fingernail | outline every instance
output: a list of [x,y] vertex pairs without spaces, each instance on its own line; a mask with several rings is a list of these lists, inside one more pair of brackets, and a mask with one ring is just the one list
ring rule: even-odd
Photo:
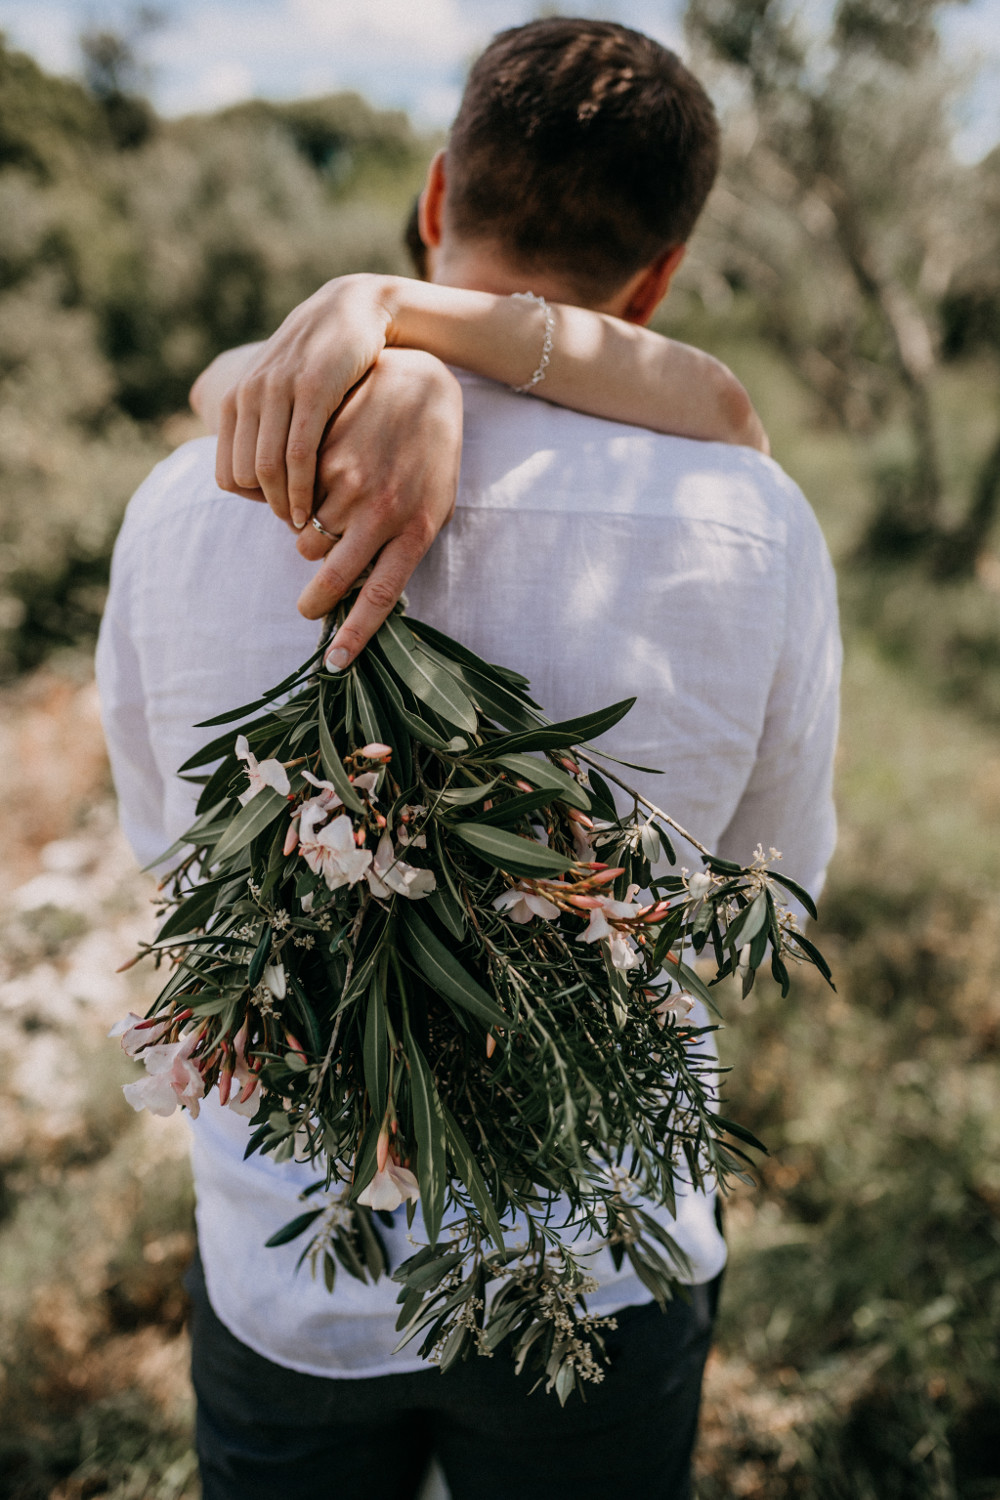
[[340,672],[350,664],[350,654],[346,649],[336,646],[331,646],[324,657],[324,664],[327,670],[333,672]]
[[294,508],[291,512],[291,518],[294,528],[301,531],[305,526],[308,519],[308,513]]

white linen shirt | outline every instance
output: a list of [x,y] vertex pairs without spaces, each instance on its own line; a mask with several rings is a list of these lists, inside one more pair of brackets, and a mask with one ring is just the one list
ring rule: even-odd
[[[798,489],[773,462],[748,449],[671,438],[562,410],[464,375],[465,435],[457,510],[408,585],[409,610],[485,657],[523,672],[550,718],[572,717],[635,693],[637,706],[603,741],[616,754],[664,773],[632,778],[642,791],[720,855],[748,862],[757,844],[782,850],[782,868],[816,893],[835,840],[830,774],[836,734],[840,651],[832,570],[819,527]],[[252,698],[291,672],[316,647],[317,627],[297,614],[294,600],[313,572],[269,510],[220,491],[214,483],[214,438],[188,443],[157,467],[132,500],[116,547],[97,663],[104,720],[124,828],[141,863],[152,862],[191,823],[196,791],[175,770],[218,730],[193,729],[196,722]],[[266,1250],[265,1240],[302,1209],[297,1195],[315,1178],[314,1168],[255,1155],[244,1161],[248,1121],[218,1106],[214,1091],[192,1126],[199,1241],[211,1303],[223,1323],[250,1348],[289,1368],[330,1377],[359,1377],[421,1369],[412,1346],[393,1356],[397,1287],[387,1279],[366,1287],[340,1272],[334,1294],[295,1266],[300,1244]],[[675,1221],[658,1213],[689,1258],[691,1283],[710,1280],[725,1262],[711,1194],[680,1190]],[[589,1268],[601,1284],[587,1305],[601,1315],[650,1298],[627,1265],[616,1273],[608,1251],[598,1249]],[[411,1253],[401,1209],[385,1238],[392,1265]],[[699,864],[689,847],[678,863]]]

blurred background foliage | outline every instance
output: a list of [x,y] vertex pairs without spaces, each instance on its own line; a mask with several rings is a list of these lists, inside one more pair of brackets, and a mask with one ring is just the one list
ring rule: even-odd
[[[759,1182],[728,1204],[732,1258],[717,1351],[709,1370],[699,1476],[700,1500],[813,1496],[826,1500],[983,1500],[1000,1495],[998,1060],[1000,721],[1000,148],[974,166],[954,160],[948,113],[967,81],[948,72],[937,42],[938,0],[840,0],[824,9],[778,0],[689,0],[691,56],[724,110],[726,151],[722,177],[658,327],[717,352],[745,379],[771,433],[775,454],[813,500],[839,566],[847,652],[839,796],[843,833],[823,903],[821,939],[837,971],[836,997],[802,982],[786,1002],[769,992],[725,999],[733,1113],[769,1143]],[[191,1240],[184,1169],[126,1112],[106,1113],[112,1061],[98,1063],[78,1046],[87,960],[106,976],[149,924],[123,855],[112,879],[109,792],[80,657],[97,627],[112,540],[127,496],[156,459],[197,429],[183,411],[191,379],[219,349],[264,335],[324,278],[352,269],[407,270],[400,231],[434,142],[352,94],[282,105],[255,101],[207,116],[161,121],[144,97],[141,41],[137,34],[88,33],[81,83],[46,76],[28,59],[0,46],[0,666],[8,679],[0,728],[0,829],[21,881],[1,919],[0,1143],[0,1497],[194,1496],[176,1278]],[[52,1061],[57,1043],[74,1056],[65,1085]],[[118,994],[97,1015],[128,1008]]]

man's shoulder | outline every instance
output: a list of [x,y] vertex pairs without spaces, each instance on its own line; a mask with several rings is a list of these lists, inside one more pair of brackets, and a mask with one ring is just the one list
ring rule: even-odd
[[128,507],[127,520],[132,526],[155,524],[158,519],[172,519],[181,507],[196,506],[204,501],[207,494],[222,495],[215,482],[215,462],[216,440],[210,435],[186,441],[157,464],[134,493]]
[[812,511],[798,487],[777,463],[751,448],[680,438],[567,410],[474,377],[464,381],[466,424],[460,502],[475,507],[568,511],[576,514],[631,515],[653,525],[710,527],[787,545],[794,534],[815,526]]

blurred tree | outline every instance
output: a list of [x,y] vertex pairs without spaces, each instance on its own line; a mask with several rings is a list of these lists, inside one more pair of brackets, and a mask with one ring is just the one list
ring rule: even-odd
[[[955,82],[940,56],[937,23],[944,6],[962,0],[837,0],[822,27],[784,0],[690,0],[686,17],[690,37],[710,66],[722,67],[730,116],[727,171],[710,213],[708,242],[717,265],[731,285],[748,290],[761,303],[761,329],[844,426],[864,430],[900,408],[909,432],[910,458],[876,475],[876,504],[864,546],[869,555],[930,557],[937,573],[970,572],[1000,509],[1000,440],[987,458],[957,525],[942,472],[930,389],[948,329],[946,296],[964,266],[967,304],[984,290],[966,252],[988,219],[972,173],[960,169],[951,152],[949,110]],[[953,342],[961,319],[954,301],[951,324]],[[995,257],[987,275],[996,286]]]
[[149,5],[139,5],[132,10],[124,29],[89,28],[81,34],[79,42],[87,87],[104,112],[113,141],[121,149],[132,149],[143,144],[153,132],[157,118],[145,96],[148,71],[140,59],[140,49],[147,37],[165,23],[163,11]]

